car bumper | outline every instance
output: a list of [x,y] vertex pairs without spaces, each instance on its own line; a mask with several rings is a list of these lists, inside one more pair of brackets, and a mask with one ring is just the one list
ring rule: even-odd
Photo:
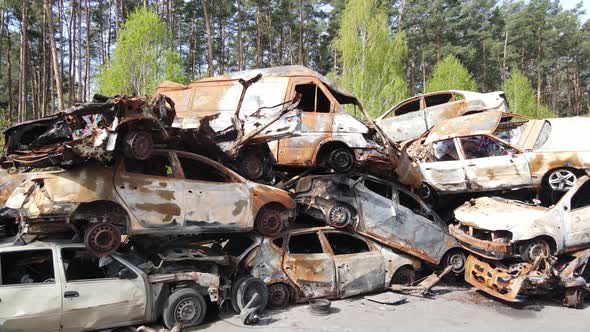
[[531,266],[530,264],[523,264],[523,268],[517,271],[513,271],[502,266],[495,266],[478,258],[471,254],[466,261],[465,276],[465,281],[480,290],[500,299],[511,302],[518,302],[522,299],[519,294],[524,285],[527,280],[526,278]]
[[478,239],[465,233],[458,225],[449,225],[449,233],[458,241],[461,246],[467,250],[486,258],[497,260],[501,260],[507,257],[511,257],[512,255],[511,244]]

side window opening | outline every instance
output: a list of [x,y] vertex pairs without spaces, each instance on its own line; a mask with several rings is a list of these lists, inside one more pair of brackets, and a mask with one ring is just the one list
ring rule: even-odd
[[426,107],[430,107],[450,102],[453,98],[453,94],[449,93],[444,93],[440,94],[437,94],[423,97],[425,98]]
[[367,179],[364,182],[364,186],[371,191],[382,196],[383,197],[387,199],[391,199],[392,197],[392,189],[389,185],[377,182]]
[[279,248],[282,248],[283,242],[283,237],[280,237],[278,238],[274,240],[273,239],[273,244]]
[[338,233],[334,233],[326,232],[325,235],[335,255],[341,255],[361,253],[371,251],[368,245],[366,242],[355,237],[347,234]]
[[533,150],[536,150],[542,147],[546,142],[549,137],[549,135],[551,131],[551,125],[549,121],[545,121],[538,137],[533,147]]
[[296,92],[301,94],[302,96],[301,100],[298,107],[304,112],[330,113],[331,108],[331,104],[329,100],[323,92],[317,85],[313,84],[302,84],[296,86],[295,89]]
[[399,190],[399,203],[400,205],[409,209],[416,214],[428,219],[433,222],[435,222],[435,219],[431,211],[427,209],[415,199],[411,196],[404,192],[405,191]]
[[126,268],[122,263],[109,256],[100,258],[92,254],[83,248],[64,248],[61,252],[67,282],[68,281],[73,281],[108,278],[118,278],[119,272],[125,268]]
[[12,252],[8,252],[0,254],[0,269],[1,273],[0,286],[9,285],[32,284],[47,283],[55,284],[55,278],[53,260],[53,255],[50,249],[44,250],[32,250]]
[[182,166],[185,178],[190,180],[194,180],[214,182],[231,182],[231,180],[226,174],[212,166],[194,159],[183,157],[179,157],[180,162]]
[[125,159],[124,162],[126,172],[131,173],[135,173],[154,176],[169,177],[174,177],[174,174],[172,166],[167,155],[155,155],[145,160],[139,160],[128,158]]
[[571,210],[573,210],[590,206],[590,181],[587,181],[573,196],[571,200]]
[[231,256],[238,257],[255,242],[251,238],[243,236],[232,238],[227,241],[222,250],[227,254]]
[[420,110],[420,100],[419,98],[415,100],[408,102],[405,104],[401,105],[398,109],[391,113],[393,115],[394,113],[397,117],[398,116],[408,113],[418,111]]
[[308,234],[303,234],[291,236],[289,240],[289,254],[313,254],[324,253],[317,233],[306,233]]
[[460,159],[455,144],[454,139],[449,139],[445,140],[439,141],[432,143],[433,157],[434,161],[452,161]]
[[517,154],[516,150],[487,136],[471,136],[469,137],[464,137],[460,138],[461,143],[466,159],[473,159],[509,155]]

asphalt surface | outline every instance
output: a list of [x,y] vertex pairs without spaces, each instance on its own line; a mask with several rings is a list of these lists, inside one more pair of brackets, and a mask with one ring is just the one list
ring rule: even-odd
[[[203,325],[186,331],[218,331],[222,332],[259,330],[274,331],[358,331],[366,332],[385,331],[429,331],[433,332],[444,331],[520,331],[578,331],[587,330],[590,326],[590,304],[584,309],[573,309],[562,307],[559,300],[548,297],[538,298],[530,298],[519,304],[508,304],[492,298],[476,290],[459,286],[441,286],[433,288],[437,295],[433,298],[424,298],[417,296],[406,295],[407,302],[399,305],[385,305],[370,301],[361,296],[348,299],[333,301],[331,312],[325,316],[317,316],[310,313],[307,304],[294,305],[284,310],[265,312],[257,325],[243,326],[238,315],[220,313],[212,313]],[[400,295],[391,293],[392,298],[396,298]]]

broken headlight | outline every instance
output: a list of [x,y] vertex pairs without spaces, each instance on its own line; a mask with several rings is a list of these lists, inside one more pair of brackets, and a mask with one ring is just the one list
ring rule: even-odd
[[493,242],[506,243],[510,243],[512,240],[512,233],[508,231],[503,230],[499,230],[497,231],[492,231],[491,234],[492,240]]

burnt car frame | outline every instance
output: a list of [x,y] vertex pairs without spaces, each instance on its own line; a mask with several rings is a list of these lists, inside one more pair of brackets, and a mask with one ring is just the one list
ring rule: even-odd
[[555,205],[549,208],[527,204],[519,201],[486,197],[478,198],[466,203],[455,210],[455,216],[459,223],[455,225],[450,225],[449,230],[464,248],[484,257],[497,260],[501,260],[505,258],[518,258],[531,263],[540,257],[556,256],[590,247],[590,177],[584,175],[575,184]]
[[143,161],[122,157],[111,167],[91,163],[64,171],[32,173],[16,188],[6,203],[6,207],[18,211],[22,232],[30,235],[69,230],[73,230],[96,254],[106,254],[116,249],[120,242],[120,234],[136,235],[145,234],[185,234],[251,231],[253,227],[262,233],[271,235],[279,233],[294,214],[296,205],[287,192],[276,188],[251,182],[222,165],[207,158],[186,152],[167,150],[154,150],[150,158]]
[[[260,110],[269,114],[297,101],[294,111],[300,112],[298,116],[286,114],[284,118],[271,125],[268,130],[291,126],[298,120],[298,130],[289,132],[283,137],[260,144],[253,144],[238,158],[242,174],[251,179],[260,178],[266,168],[274,166],[300,167],[327,166],[339,172],[346,172],[357,162],[362,162],[372,157],[375,150],[383,150],[382,136],[370,118],[364,123],[343,110],[345,105],[358,108],[366,116],[359,101],[351,94],[320,74],[302,66],[284,66],[238,72],[204,79],[185,85],[166,82],[159,87],[158,92],[171,98],[175,103],[177,115],[173,124],[174,128],[198,127],[200,119],[213,118],[207,123],[214,132],[223,132],[239,119],[244,120],[253,117],[261,117]],[[256,84],[252,84],[244,95],[238,95],[244,79],[252,79],[262,75]],[[239,104],[241,109],[237,115],[233,112]]]
[[344,298],[360,294],[385,290],[392,284],[413,284],[415,272],[421,269],[420,261],[352,233],[346,232],[329,227],[317,227],[287,231],[277,237],[256,238],[254,243],[243,257],[241,265],[251,275],[262,280],[269,286],[269,306],[276,308],[285,306],[292,301],[301,302],[314,298]]
[[425,132],[438,123],[452,118],[484,111],[497,111],[508,112],[507,103],[503,92],[478,93],[470,91],[451,90],[427,93],[407,99],[395,105],[388,110],[375,121],[392,140],[399,142],[418,138]]
[[415,194],[395,183],[364,174],[340,175],[339,174],[310,176],[302,178],[294,189],[296,201],[300,212],[322,221],[331,226],[339,228],[349,227],[350,230],[390,247],[419,258],[432,265],[445,267],[449,265],[453,266],[452,271],[456,274],[463,274],[465,256],[459,244],[448,232],[447,226],[439,216]]
[[590,150],[580,137],[590,130],[590,119],[581,117],[571,118],[531,119],[515,114],[489,111],[448,120],[435,126],[424,136],[405,145],[396,171],[401,183],[417,188],[425,184],[427,195],[433,189],[440,194],[448,194],[499,191],[513,189],[531,188],[537,190],[544,188],[557,193],[566,191],[572,187],[575,181],[586,169],[590,168]]

